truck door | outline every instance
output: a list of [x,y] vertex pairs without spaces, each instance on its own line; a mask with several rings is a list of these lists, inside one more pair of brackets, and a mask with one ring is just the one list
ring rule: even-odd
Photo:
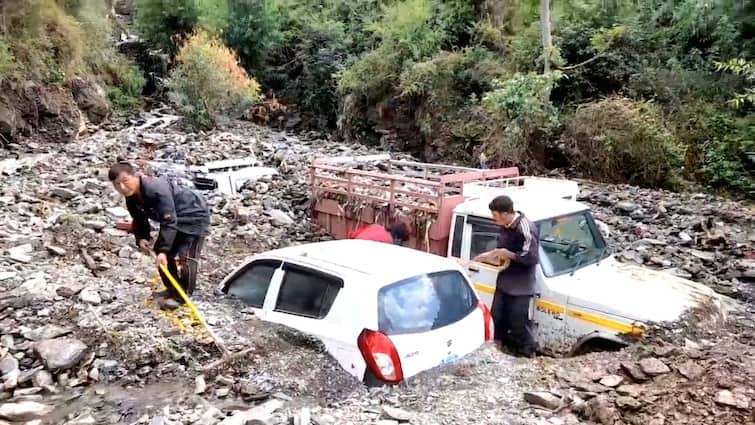
[[468,216],[464,226],[462,250],[461,249],[462,259],[467,260],[466,265],[467,272],[481,298],[489,307],[492,305],[493,295],[495,291],[497,277],[502,268],[484,263],[471,261],[471,259],[483,253],[491,250],[497,248],[498,236],[500,232],[499,227],[490,220],[481,218]]

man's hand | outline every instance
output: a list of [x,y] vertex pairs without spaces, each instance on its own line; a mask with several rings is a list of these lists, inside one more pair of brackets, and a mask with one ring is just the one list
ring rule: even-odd
[[167,255],[164,253],[160,253],[156,258],[156,264],[159,268],[162,264],[163,265],[167,266]]
[[150,243],[148,240],[142,239],[138,241],[138,247],[143,250],[149,252],[151,247],[150,248]]
[[514,260],[512,259],[516,258],[516,254],[504,248],[500,248],[496,250],[499,257],[505,258],[509,260]]

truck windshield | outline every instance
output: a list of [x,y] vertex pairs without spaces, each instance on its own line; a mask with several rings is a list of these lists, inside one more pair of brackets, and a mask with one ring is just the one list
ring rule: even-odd
[[540,262],[546,276],[550,277],[566,273],[576,269],[584,267],[598,261],[607,255],[606,243],[602,237],[597,226],[589,212],[582,212],[538,222],[541,249]]

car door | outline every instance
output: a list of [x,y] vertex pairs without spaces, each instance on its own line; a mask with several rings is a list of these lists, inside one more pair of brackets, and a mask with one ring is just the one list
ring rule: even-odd
[[268,321],[281,324],[316,337],[323,343],[328,351],[341,365],[345,370],[360,378],[364,370],[364,362],[356,344],[358,333],[364,326],[361,318],[348,313],[352,310],[343,296],[345,277],[338,274],[289,261],[285,261],[282,267],[283,273],[278,285],[272,286],[270,292],[270,306],[267,317]]
[[283,263],[281,260],[273,259],[258,259],[248,263],[236,270],[230,277],[225,280],[223,288],[223,292],[232,297],[239,299],[254,310],[255,315],[263,319],[266,317],[266,312],[265,305],[271,286],[279,280],[282,272],[281,268]]

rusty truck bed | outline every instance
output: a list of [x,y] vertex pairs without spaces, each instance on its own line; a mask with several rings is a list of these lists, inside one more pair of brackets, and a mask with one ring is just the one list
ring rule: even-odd
[[320,158],[313,161],[310,172],[313,202],[312,209],[314,220],[336,239],[346,238],[349,232],[357,229],[360,225],[376,223],[389,227],[398,220],[410,225],[411,237],[408,246],[445,256],[447,249],[453,209],[464,200],[464,184],[520,176],[517,167],[487,170],[408,161],[392,160],[389,155],[373,155],[371,156]]

